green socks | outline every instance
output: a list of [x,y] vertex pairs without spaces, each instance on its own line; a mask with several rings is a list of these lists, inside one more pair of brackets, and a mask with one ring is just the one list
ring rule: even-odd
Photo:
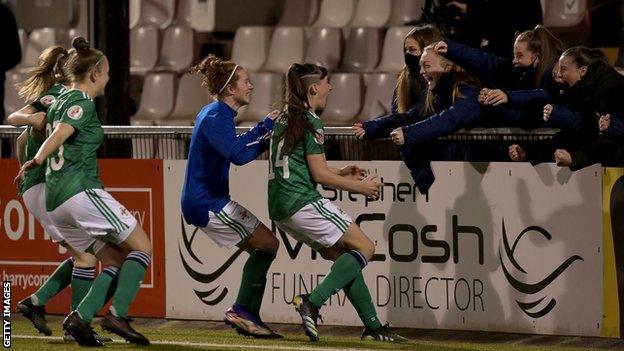
[[113,285],[114,288],[119,271],[118,267],[109,266],[102,271],[94,281],[91,288],[83,299],[79,304],[76,309],[81,318],[86,321],[91,322],[92,319],[104,305],[110,296],[109,291]]
[[255,249],[250,255],[244,266],[241,283],[236,301],[236,304],[243,306],[250,312],[257,315],[260,309],[266,284],[266,276],[269,268],[276,256],[275,252],[261,249]]
[[364,280],[362,273],[360,272],[353,280],[344,287],[344,291],[347,297],[356,310],[364,325],[372,329],[377,329],[382,326],[379,320],[368,288]]
[[139,289],[147,268],[151,260],[150,255],[144,252],[135,250],[129,253],[121,267],[118,280],[117,287],[112,299],[112,305],[110,310],[112,314],[118,317],[127,317],[129,307],[136,295]]
[[31,300],[34,305],[41,306],[45,305],[48,301],[51,298],[57,294],[70,284],[72,277],[73,262],[70,258],[61,263],[44,284],[31,296]]
[[366,266],[367,262],[364,256],[358,250],[351,250],[338,257],[332,266],[329,273],[322,281],[312,292],[309,297],[310,302],[319,308],[328,300],[330,296],[346,286],[359,274],[361,275],[361,270]]
[[71,305],[71,311],[75,310],[84,297],[85,297],[92,285],[94,280],[94,267],[84,268],[74,267],[73,269],[71,281],[72,296]]

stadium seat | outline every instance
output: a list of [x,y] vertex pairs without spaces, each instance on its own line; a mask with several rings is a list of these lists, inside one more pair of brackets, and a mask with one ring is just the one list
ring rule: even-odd
[[413,27],[391,27],[386,33],[382,53],[381,61],[376,71],[385,72],[398,72],[403,68],[405,64],[403,56],[404,48],[404,41],[405,37]]
[[215,23],[216,1],[196,0],[186,0],[191,2],[191,27],[199,32],[212,32],[215,28]]
[[279,103],[283,98],[284,75],[273,73],[254,73],[249,76],[254,88],[251,101],[245,111],[240,111],[236,121],[238,125],[254,125],[264,118],[268,113],[277,108],[276,103]]
[[136,27],[139,23],[141,15],[141,0],[130,0],[129,3],[129,28],[132,29]]
[[379,28],[351,28],[349,32],[348,37],[345,43],[345,48],[343,58],[341,65],[341,69],[347,71],[370,71],[376,68],[379,62],[382,43],[382,30]]
[[415,22],[419,21],[422,15],[422,10],[425,4],[426,0],[392,0],[392,9],[389,21],[388,20],[387,26],[403,26],[406,24]]
[[276,27],[273,32],[267,62],[265,63],[264,70],[279,73],[285,73],[292,63],[301,63],[304,58],[305,46],[306,46],[304,28],[300,27]]
[[140,17],[139,24],[150,24],[159,27],[161,30],[166,28],[173,22],[175,11],[175,0],[142,0],[140,8]]
[[195,50],[195,35],[194,31],[191,27],[180,25],[173,25],[165,29],[162,42],[157,68],[155,69],[160,70],[172,71],[180,73],[187,70],[192,64],[195,57],[194,48]]
[[201,108],[209,103],[213,100],[208,94],[205,88],[201,87],[201,77],[187,73],[180,77],[178,85],[174,109],[167,119],[162,121],[170,122],[179,121],[193,121]]
[[20,109],[26,104],[26,101],[20,98],[14,85],[22,81],[26,78],[26,75],[15,70],[13,71],[6,72],[6,77],[4,89],[5,94],[4,97],[4,102],[5,116],[3,116],[3,120],[11,113]]
[[191,2],[188,0],[178,0],[176,12],[173,24],[191,26]]
[[10,1],[1,1],[9,4],[20,28],[30,31],[39,28],[54,28],[67,29],[76,25],[79,19],[79,11],[81,3],[87,3],[83,1],[73,0],[48,0],[44,1],[40,0],[14,0]]
[[308,26],[312,25],[318,16],[319,8],[319,0],[286,0],[283,9],[280,19],[278,22],[278,26]]
[[[544,8],[544,25],[547,27],[574,27],[582,22],[586,13],[587,7],[586,0],[571,1],[563,0],[550,0],[546,2],[546,7]],[[568,5],[572,3],[572,7]]]
[[360,73],[338,73],[330,76],[333,91],[328,98],[327,105],[323,113],[324,126],[351,126],[356,119],[361,109],[362,99],[362,79]]
[[68,40],[67,41],[70,46],[74,37],[76,37],[80,36],[85,38],[89,38],[88,37],[87,33],[77,28],[70,28],[67,36]]
[[322,0],[320,7],[318,19],[315,21],[314,26],[321,27],[343,27],[347,26],[353,17],[355,8],[355,0]]
[[344,43],[343,42],[342,30],[339,28],[307,27],[308,37],[308,45],[304,62],[309,63],[321,64],[331,71],[335,70],[340,63]]
[[134,74],[144,74],[153,69],[157,63],[158,57],[158,28],[150,25],[146,26],[138,26],[130,30],[130,60],[131,72]]
[[141,100],[139,108],[133,119],[138,120],[153,121],[163,119],[170,115],[173,109],[175,98],[175,74],[172,72],[155,72],[146,75],[141,96]]
[[359,120],[363,121],[367,121],[376,117],[390,113],[391,109],[393,94],[397,79],[397,75],[394,73],[372,73],[364,75],[364,82],[366,89],[362,110],[360,113]]
[[236,32],[234,39],[232,53],[232,60],[249,71],[254,72],[259,71],[262,67],[267,59],[267,55],[270,42],[271,32],[271,27],[249,26],[247,27],[239,27]]
[[391,0],[359,0],[356,7],[354,16],[349,25],[352,27],[377,27],[375,28],[383,27],[389,20],[391,12]]
[[60,45],[65,47],[69,46],[67,38],[67,31],[63,29],[53,28],[43,28],[39,29],[33,30],[28,38],[22,65],[24,67],[32,67],[37,65],[39,56],[44,49],[54,45]]

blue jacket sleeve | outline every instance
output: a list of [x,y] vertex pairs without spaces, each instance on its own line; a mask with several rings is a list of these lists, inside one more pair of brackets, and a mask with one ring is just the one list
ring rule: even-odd
[[370,121],[363,122],[362,125],[365,132],[365,140],[379,139],[389,137],[389,134],[396,128],[411,124],[415,121],[414,116],[409,113],[396,113],[391,115],[382,116]]
[[555,127],[572,129],[575,130],[580,130],[582,126],[582,114],[579,112],[574,112],[563,106],[559,105],[554,105],[553,110],[550,116],[548,123]]
[[524,107],[529,104],[534,104],[541,103],[546,104],[551,101],[551,96],[549,92],[545,89],[534,89],[530,90],[522,90],[506,91],[508,99],[508,106],[514,108],[520,108]]
[[611,117],[609,127],[606,129],[604,133],[615,137],[619,137],[624,136],[624,120],[618,116],[611,114]]
[[513,66],[512,61],[508,59],[499,57],[451,40],[446,40],[448,51],[443,55],[469,72],[475,74],[488,83],[500,82],[502,77],[507,77]]
[[236,165],[243,165],[255,159],[269,148],[269,144],[271,131],[273,130],[274,123],[270,118],[266,117],[263,121],[247,132],[237,136],[233,120],[229,119],[223,120],[215,120],[206,128],[202,128],[208,141],[218,152],[232,163]]
[[462,97],[456,97],[454,103],[449,108],[422,121],[403,128],[406,145],[432,140],[439,137],[450,134],[460,129],[475,120],[482,113],[482,107],[478,101],[478,89],[474,86],[464,85],[459,88]]

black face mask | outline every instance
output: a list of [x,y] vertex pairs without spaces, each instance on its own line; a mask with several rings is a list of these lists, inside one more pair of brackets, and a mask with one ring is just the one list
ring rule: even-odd
[[404,58],[406,66],[407,67],[410,74],[411,75],[415,77],[419,74],[420,70],[420,66],[419,62],[421,57],[421,55],[414,55],[407,52],[404,53]]

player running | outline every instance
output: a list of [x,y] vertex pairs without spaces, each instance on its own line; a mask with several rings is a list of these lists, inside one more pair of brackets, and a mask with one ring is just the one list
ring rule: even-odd
[[303,329],[311,341],[318,341],[317,321],[320,309],[332,294],[342,288],[366,327],[361,336],[362,340],[401,341],[407,340],[392,331],[388,325],[382,325],[378,319],[369,291],[361,272],[375,252],[375,245],[347,215],[317,191],[317,183],[330,187],[361,194],[373,198],[378,198],[381,185],[376,174],[364,177],[364,172],[355,166],[348,166],[341,169],[333,169],[327,166],[324,151],[324,141],[323,124],[318,115],[325,108],[328,96],[332,90],[325,68],[312,64],[293,64],[288,71],[287,76],[284,112],[277,121],[271,141],[268,190],[269,212],[271,218],[280,229],[319,252],[323,258],[334,261],[330,272],[310,294],[296,296],[293,302],[302,319]]
[[[19,189],[27,209],[40,223],[53,242],[63,246],[70,252],[71,258],[63,261],[39,289],[31,295],[17,304],[19,312],[31,321],[37,330],[46,335],[52,334],[45,318],[45,304],[70,284],[72,292],[71,309],[74,310],[87,293],[93,282],[96,259],[93,255],[76,251],[66,242],[61,233],[49,217],[45,205],[45,166],[39,166],[26,173],[25,178],[20,184]],[[48,109],[55,101],[58,96],[66,90],[67,79],[62,70],[62,65],[67,57],[67,50],[60,46],[53,46],[44,50],[39,57],[38,65],[29,71],[27,79],[17,84],[18,92],[22,98],[30,103],[7,117],[7,123],[16,127],[27,126],[26,130],[18,137],[17,155],[20,163],[32,159],[45,138],[45,116]],[[63,337],[64,341],[74,341],[70,334],[65,333]],[[113,341],[109,338],[95,334],[100,341]]]
[[197,116],[191,140],[186,173],[181,198],[182,211],[186,221],[198,227],[219,246],[230,248],[235,245],[248,251],[250,255],[243,269],[241,283],[236,301],[225,313],[225,322],[233,327],[241,334],[261,338],[283,338],[261,320],[259,313],[266,284],[266,274],[277,253],[279,242],[273,233],[249,211],[229,197],[229,174],[230,164],[243,165],[255,159],[269,148],[269,137],[274,125],[274,120],[278,115],[277,111],[272,112],[247,133],[237,136],[235,130],[234,119],[240,107],[249,104],[253,88],[246,70],[232,62],[209,55],[190,71],[202,77],[202,85],[217,100],[201,109]]
[[130,326],[127,316],[129,307],[139,289],[151,257],[152,248],[148,237],[132,215],[103,188],[98,173],[96,152],[103,140],[103,132],[92,98],[103,95],[109,76],[109,65],[106,56],[98,50],[90,48],[89,44],[83,37],[76,37],[72,43],[73,47],[63,67],[71,82],[71,88],[59,95],[46,114],[46,130],[49,135],[33,158],[23,165],[17,178],[23,178],[24,172],[42,165],[46,159],[46,208],[54,224],[62,233],[67,242],[79,252],[92,252],[105,267],[95,280],[90,290],[74,311],[65,320],[62,327],[82,346],[102,346],[102,342],[96,339],[90,324],[93,317],[103,306],[112,293],[112,304],[102,323],[103,329],[119,335],[132,343],[143,345],[149,344],[149,340]]

